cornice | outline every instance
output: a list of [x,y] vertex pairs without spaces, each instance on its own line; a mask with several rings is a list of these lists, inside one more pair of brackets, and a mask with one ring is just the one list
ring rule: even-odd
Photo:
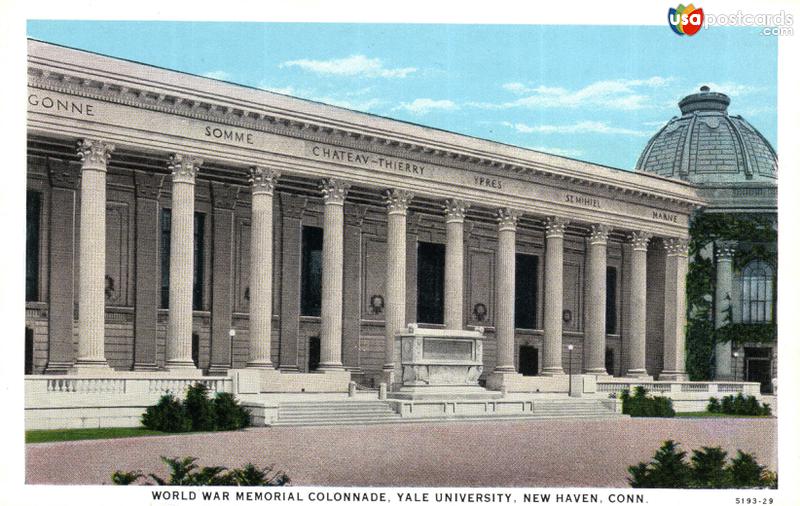
[[[412,160],[471,171],[490,170],[497,176],[514,178],[537,176],[551,179],[556,186],[565,183],[590,189],[607,189],[633,198],[643,197],[671,203],[690,211],[705,204],[697,195],[680,195],[675,191],[649,188],[643,183],[621,182],[604,178],[602,174],[591,174],[541,161],[533,161],[483,152],[474,148],[434,144],[410,138],[405,139],[395,138],[382,132],[366,132],[291,116],[282,111],[273,111],[264,106],[246,106],[193,96],[184,93],[158,90],[155,84],[148,86],[114,82],[113,78],[85,77],[61,70],[55,71],[44,67],[45,63],[29,62],[28,82],[31,87],[211,122],[279,135],[393,156],[398,156]],[[663,180],[664,184],[690,186],[666,179],[637,174],[634,176]],[[599,166],[603,171],[614,169]],[[570,162],[593,165],[565,159]]]

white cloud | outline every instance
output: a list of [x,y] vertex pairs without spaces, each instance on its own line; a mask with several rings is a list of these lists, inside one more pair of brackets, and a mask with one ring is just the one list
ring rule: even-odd
[[441,110],[450,111],[458,109],[458,105],[450,100],[436,100],[428,98],[418,98],[409,103],[403,102],[392,110],[404,110],[416,115],[424,115],[434,110]]
[[395,68],[386,68],[380,58],[369,58],[363,55],[352,55],[345,58],[325,60],[319,60],[301,59],[288,61],[278,65],[282,68],[287,67],[295,67],[319,74],[354,77],[353,76],[376,78],[403,78],[416,71],[415,67]]
[[586,120],[567,125],[529,125],[522,123],[517,123],[503,122],[503,125],[514,129],[520,133],[559,134],[584,134],[588,133],[618,135],[647,136],[647,133],[630,129],[611,126],[604,122]]
[[655,76],[647,79],[625,79],[603,80],[591,83],[579,89],[571,90],[561,87],[538,86],[531,87],[519,82],[511,82],[503,84],[501,88],[521,97],[514,100],[496,104],[490,103],[470,103],[471,106],[487,109],[534,108],[574,108],[590,106],[621,110],[634,110],[641,109],[651,106],[651,99],[641,91],[645,90],[662,87],[673,79]]
[[217,70],[213,71],[210,71],[203,74],[204,77],[210,78],[218,80],[228,81],[232,78],[231,74],[223,70]]
[[700,87],[704,85],[709,87],[710,91],[723,93],[731,97],[737,97],[763,91],[761,87],[727,81],[720,83],[709,82],[707,83],[699,83],[690,91],[686,95],[699,92]]
[[584,153],[582,150],[569,148],[562,148],[543,146],[529,146],[526,148],[536,151],[538,151],[566,157],[578,157],[583,155]]

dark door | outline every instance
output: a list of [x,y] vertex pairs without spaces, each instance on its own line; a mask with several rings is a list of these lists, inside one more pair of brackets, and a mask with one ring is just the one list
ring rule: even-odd
[[26,327],[25,330],[25,355],[24,374],[33,374],[33,329]]
[[606,372],[610,375],[614,376],[614,352],[612,348],[606,348],[605,357],[605,366]]
[[538,375],[538,349],[532,346],[522,345],[524,346],[520,346],[519,355],[519,372],[524,376],[531,376]]
[[196,333],[192,333],[191,350],[191,354],[192,360],[195,366],[195,367],[199,367],[199,335]]
[[769,348],[745,348],[745,379],[749,382],[757,382],[761,384],[761,393],[771,393],[772,389],[771,380],[771,372],[772,366]]
[[313,336],[309,338],[308,366],[309,371],[314,371],[318,368],[320,360],[320,336]]
[[418,242],[417,279],[417,321],[423,323],[444,324],[444,275],[445,245],[436,243]]

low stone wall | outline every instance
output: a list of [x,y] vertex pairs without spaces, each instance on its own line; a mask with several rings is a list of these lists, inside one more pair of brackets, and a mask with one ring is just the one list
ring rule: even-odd
[[233,392],[232,379],[225,377],[180,377],[157,373],[131,373],[131,375],[98,378],[69,375],[57,376],[43,375],[25,376],[25,426],[27,430],[45,429],[114,427],[135,427],[140,425],[140,418],[147,407],[153,405],[166,393],[183,396],[188,386],[197,382],[203,382],[211,392]]
[[599,380],[593,385],[589,382],[584,383],[584,395],[590,396],[603,397],[619,396],[625,389],[632,391],[636,386],[642,386],[652,395],[664,396],[672,399],[674,409],[679,412],[696,412],[705,410],[711,397],[721,398],[730,395],[736,395],[740,393],[746,396],[751,395],[762,401],[759,383],[751,382],[701,382],[681,381],[677,382],[661,381],[639,381],[633,380],[627,381],[615,378],[611,380]]

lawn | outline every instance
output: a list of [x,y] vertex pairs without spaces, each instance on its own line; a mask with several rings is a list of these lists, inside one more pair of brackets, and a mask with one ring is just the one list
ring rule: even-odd
[[96,428],[74,429],[34,430],[26,431],[25,436],[26,443],[58,442],[65,441],[100,439],[110,439],[145,436],[164,435],[168,433],[139,427],[132,427],[130,428]]
[[675,417],[684,418],[773,418],[772,416],[752,415],[748,415],[730,414],[713,412],[703,411],[701,412],[679,412],[675,413]]

